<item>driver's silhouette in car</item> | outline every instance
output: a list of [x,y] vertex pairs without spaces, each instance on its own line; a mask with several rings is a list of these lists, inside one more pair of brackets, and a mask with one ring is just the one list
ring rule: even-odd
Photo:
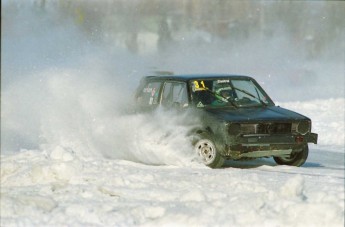
[[217,92],[216,93],[216,101],[215,99],[212,103],[212,105],[226,105],[229,101],[227,100],[232,99],[233,99],[232,92],[231,88],[222,88]]

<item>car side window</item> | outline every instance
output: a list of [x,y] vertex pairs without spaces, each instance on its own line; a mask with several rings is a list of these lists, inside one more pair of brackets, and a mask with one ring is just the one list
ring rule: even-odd
[[159,96],[160,88],[162,83],[160,82],[149,82],[142,90],[137,98],[137,102],[141,104],[143,106],[150,106],[159,104]]
[[188,106],[188,100],[187,87],[186,83],[180,82],[166,82],[164,85],[162,97],[162,105],[168,107],[184,107]]

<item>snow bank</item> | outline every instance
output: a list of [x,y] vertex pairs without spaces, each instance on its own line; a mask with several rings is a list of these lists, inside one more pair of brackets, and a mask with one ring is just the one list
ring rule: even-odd
[[[13,155],[1,156],[1,226],[59,226],[63,225],[84,226],[229,226],[344,226],[344,168],[326,160],[312,160],[322,162],[325,167],[313,167],[299,168],[283,166],[276,166],[272,163],[253,169],[227,168],[215,170],[200,166],[188,167],[166,166],[148,166],[132,162],[99,158],[87,159],[79,157],[74,153],[59,147],[51,153],[25,150]],[[321,152],[330,155],[326,150]]]

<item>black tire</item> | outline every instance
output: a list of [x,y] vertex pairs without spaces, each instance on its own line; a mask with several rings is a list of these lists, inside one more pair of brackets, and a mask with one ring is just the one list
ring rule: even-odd
[[198,154],[202,161],[205,165],[211,168],[221,168],[224,163],[225,159],[220,155],[214,142],[214,141],[210,135],[206,133],[201,133],[203,134],[198,134],[194,139],[193,144],[195,152]]
[[275,162],[280,165],[287,165],[299,167],[303,165],[306,161],[308,156],[309,150],[308,146],[306,143],[303,147],[302,151],[294,153],[289,157],[285,158],[281,157],[274,157]]

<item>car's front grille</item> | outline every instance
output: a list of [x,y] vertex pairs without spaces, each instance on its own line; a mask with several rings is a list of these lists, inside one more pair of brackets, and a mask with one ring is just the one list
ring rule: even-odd
[[278,134],[291,133],[291,123],[259,123],[257,124],[241,124],[241,133],[244,134]]

